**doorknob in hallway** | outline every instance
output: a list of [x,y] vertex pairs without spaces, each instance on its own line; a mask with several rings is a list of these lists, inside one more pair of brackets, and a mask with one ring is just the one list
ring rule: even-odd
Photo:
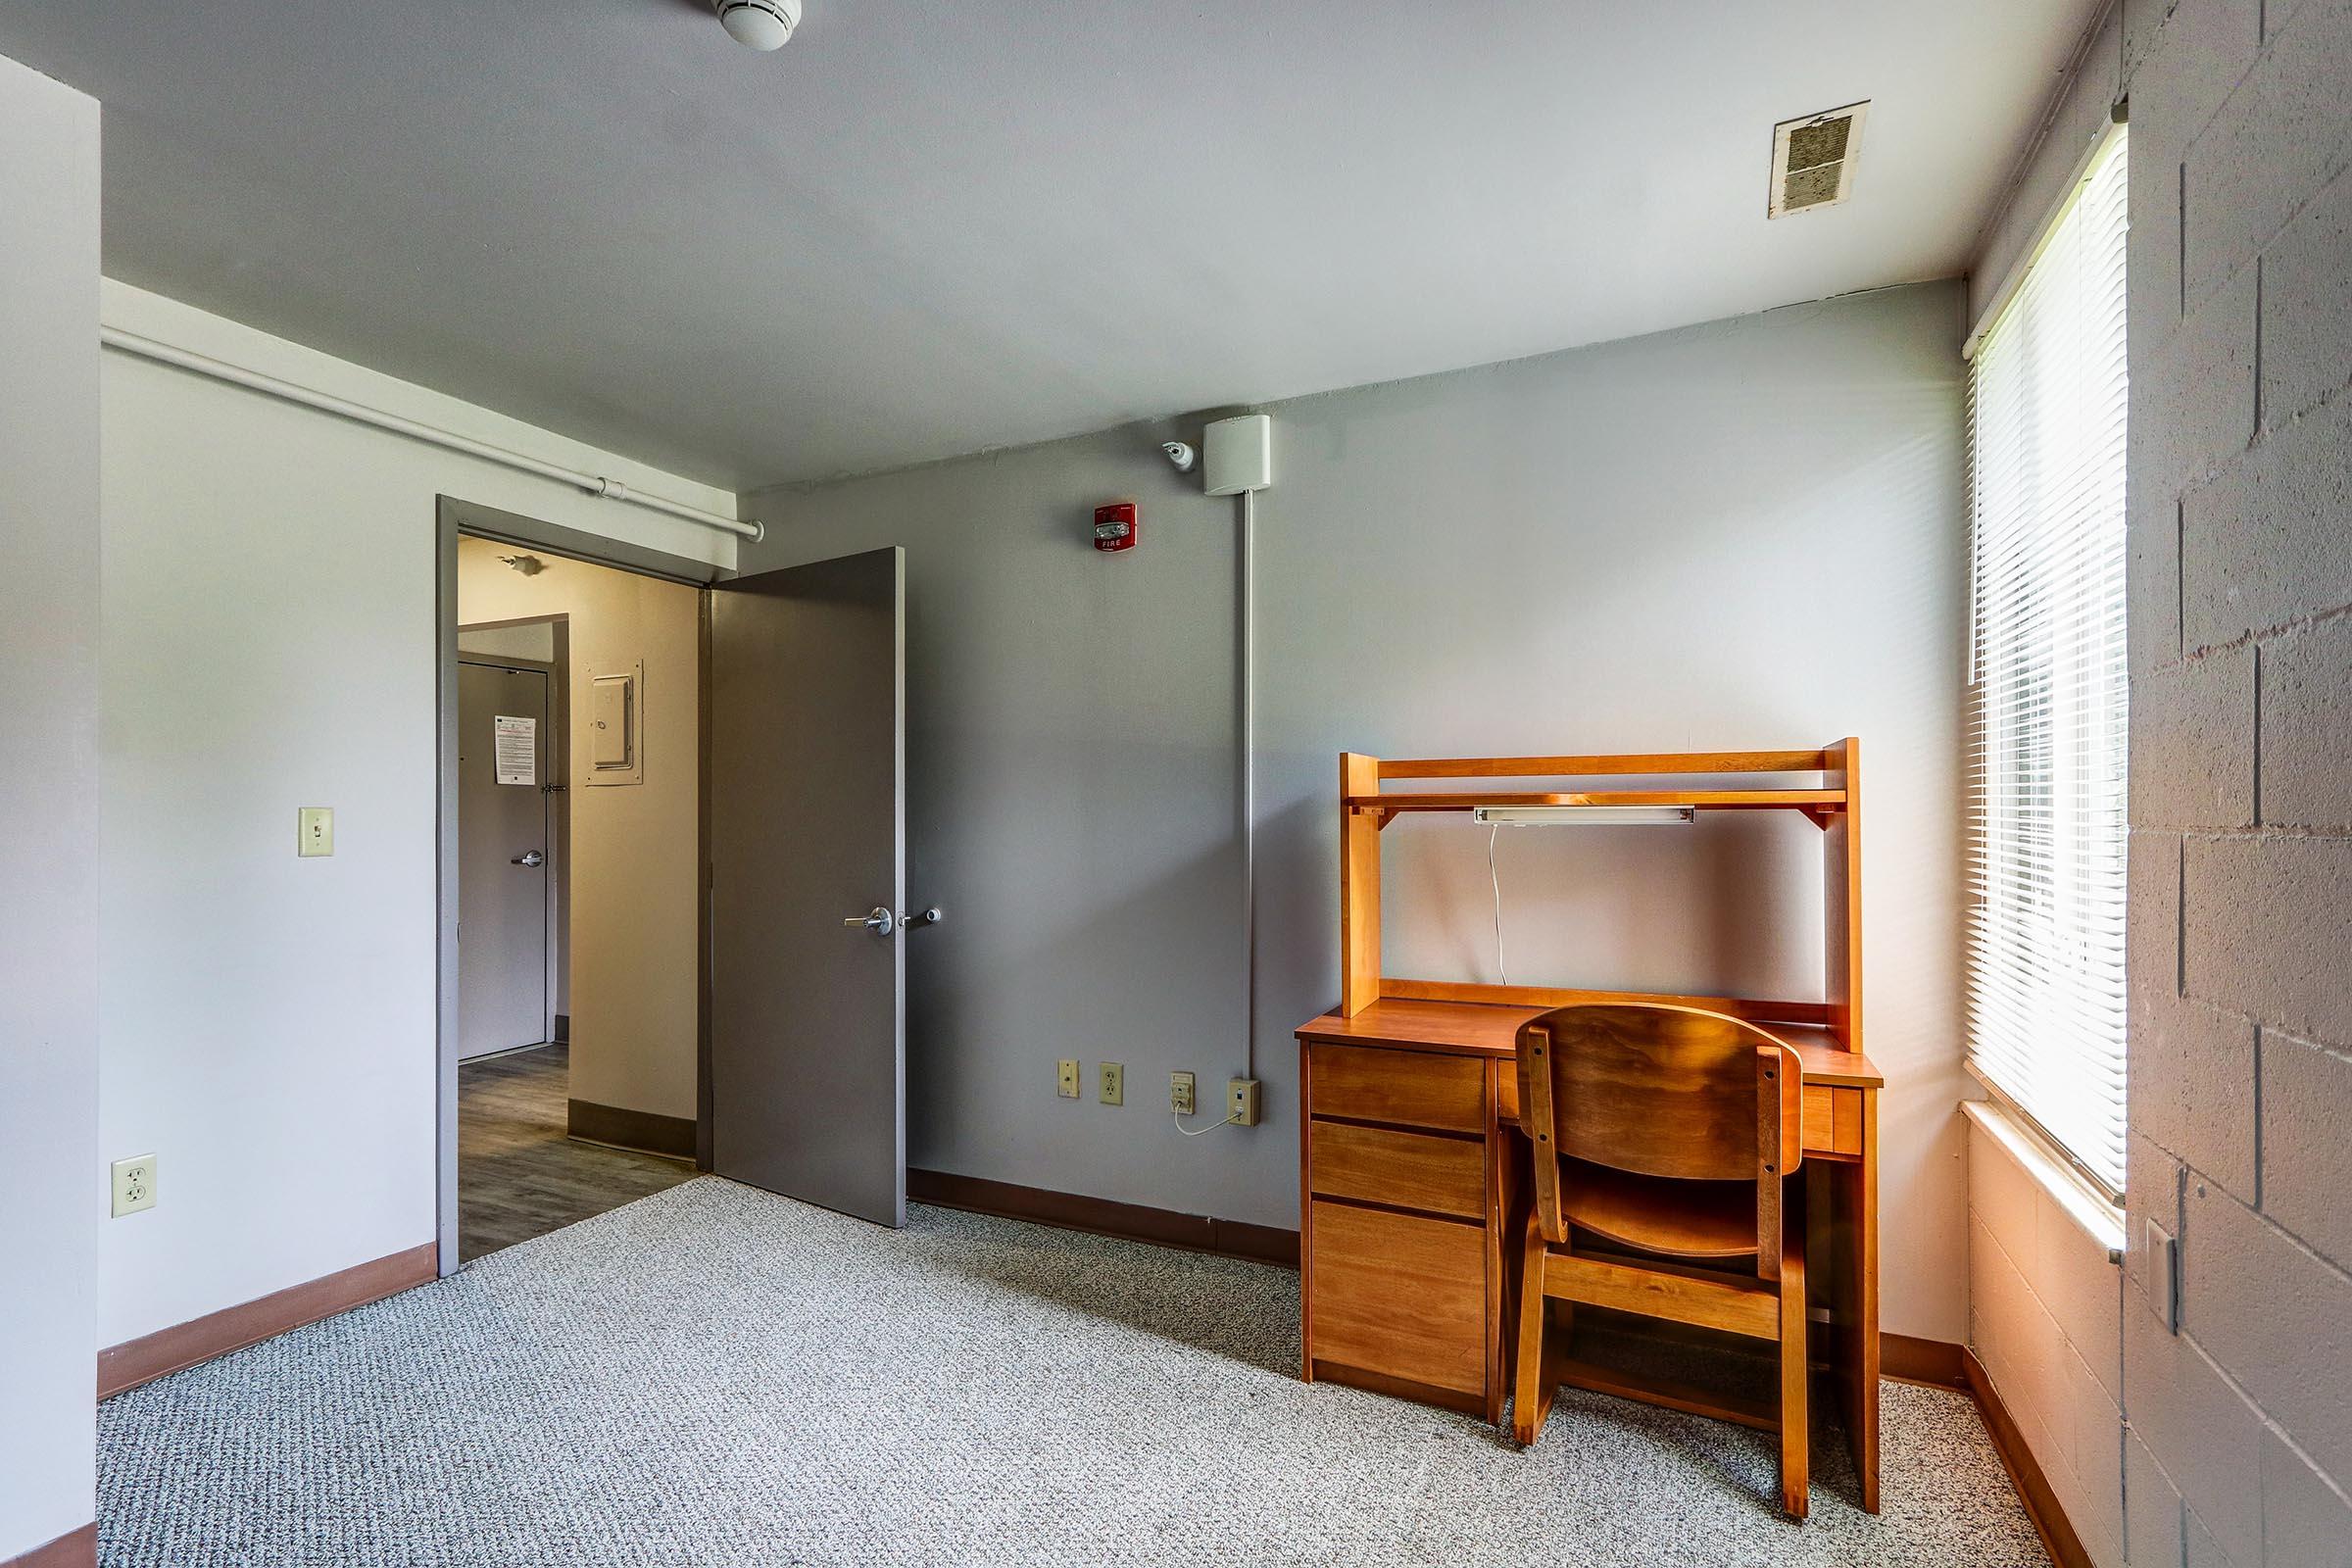
[[534,850],[511,858],[511,863],[521,866],[536,868],[544,865],[546,858],[542,852]]
[[844,922],[845,927],[854,928],[862,927],[872,930],[877,936],[889,937],[897,927],[898,919],[887,906],[877,906],[864,915],[845,917]]

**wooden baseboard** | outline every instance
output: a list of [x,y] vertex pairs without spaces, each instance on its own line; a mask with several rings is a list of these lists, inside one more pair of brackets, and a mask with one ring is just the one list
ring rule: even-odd
[[2092,1562],[2054,1494],[2046,1477],[1973,1350],[1962,1349],[1964,1375],[1994,1446],[2053,1564],[2060,1568],[2093,1568]]
[[1957,1344],[1882,1332],[1881,1339],[1881,1369],[1883,1378],[1966,1392],[1971,1388],[1963,1364],[1964,1348]]
[[694,1118],[676,1117],[575,1100],[567,1101],[567,1135],[573,1138],[678,1158],[693,1159],[697,1153],[697,1122]]
[[951,1173],[912,1168],[906,1172],[908,1197],[914,1200],[1064,1228],[1297,1268],[1298,1258],[1298,1233],[1294,1230],[1239,1222]]
[[94,1568],[97,1560],[97,1524],[92,1522],[0,1564],[0,1568]]
[[101,1350],[97,1358],[97,1396],[102,1399],[214,1357],[428,1282],[438,1277],[438,1244],[429,1243],[379,1258]]

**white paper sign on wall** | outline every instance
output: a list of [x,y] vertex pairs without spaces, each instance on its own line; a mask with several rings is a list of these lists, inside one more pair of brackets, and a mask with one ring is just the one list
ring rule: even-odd
[[534,785],[536,781],[536,716],[495,715],[494,720],[496,782],[502,785]]

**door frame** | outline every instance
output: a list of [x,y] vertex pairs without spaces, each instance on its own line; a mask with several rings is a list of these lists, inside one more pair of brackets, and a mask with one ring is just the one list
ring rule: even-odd
[[[457,929],[460,869],[458,837],[458,564],[460,536],[479,537],[635,574],[673,581],[701,590],[701,650],[707,666],[710,586],[738,574],[728,568],[440,494],[435,500],[436,796],[436,1232],[439,1274],[446,1277],[461,1268],[458,1223],[458,965]],[[699,900],[702,946],[697,991],[698,1087],[698,1168],[709,1169],[710,1104],[708,1058],[708,893]],[[707,887],[709,800],[707,754],[709,676],[706,666],[700,685],[704,742],[698,761],[698,874]]]

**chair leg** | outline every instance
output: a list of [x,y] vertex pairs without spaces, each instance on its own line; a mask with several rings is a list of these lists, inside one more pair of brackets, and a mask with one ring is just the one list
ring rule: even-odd
[[1551,1369],[1546,1354],[1546,1315],[1544,1288],[1545,1246],[1537,1214],[1529,1212],[1522,1262],[1512,1430],[1514,1439],[1522,1447],[1531,1446],[1540,1438],[1558,1386],[1547,1375]]
[[1808,1347],[1803,1206],[1799,1203],[1788,1227],[1791,1239],[1785,1245],[1779,1294],[1780,1331],[1780,1470],[1783,1509],[1792,1520],[1803,1521],[1809,1512],[1809,1455]]

